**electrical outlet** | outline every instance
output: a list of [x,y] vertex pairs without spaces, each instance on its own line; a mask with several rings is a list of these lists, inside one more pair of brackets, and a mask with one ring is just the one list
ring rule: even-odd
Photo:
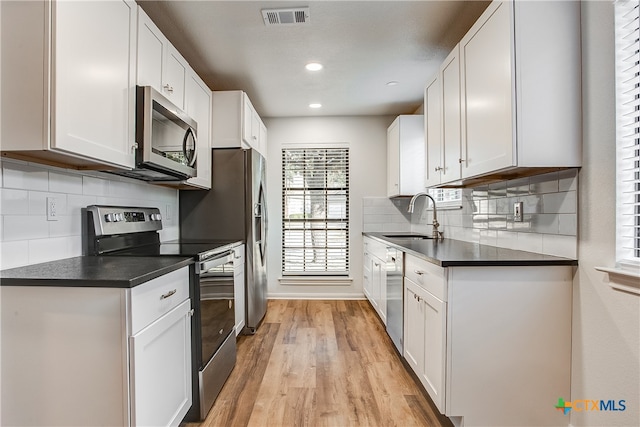
[[165,215],[165,217],[164,215],[166,221],[171,221],[173,218],[173,205],[171,204],[166,204]]
[[523,222],[523,202],[515,202],[514,205],[514,222]]
[[47,197],[46,201],[47,203],[46,207],[47,213],[47,220],[50,221],[57,221],[58,219],[57,204],[57,198],[55,197]]

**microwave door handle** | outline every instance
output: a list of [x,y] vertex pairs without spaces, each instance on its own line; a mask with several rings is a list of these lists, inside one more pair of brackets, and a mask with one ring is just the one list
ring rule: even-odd
[[[192,167],[195,165],[197,156],[197,140],[196,136],[191,127],[186,130],[183,140],[183,153],[188,162],[188,166]],[[193,139],[194,145],[193,152],[193,156],[191,159],[187,151],[187,142],[189,138],[189,135],[191,135]]]

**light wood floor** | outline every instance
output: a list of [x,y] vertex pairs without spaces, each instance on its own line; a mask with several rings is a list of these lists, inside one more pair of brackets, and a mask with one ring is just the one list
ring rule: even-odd
[[334,301],[270,300],[266,317],[255,336],[239,336],[237,364],[205,421],[201,424],[189,423],[186,427],[233,426],[449,426],[448,420],[437,417],[437,411],[422,393],[402,363],[380,321],[367,301]]

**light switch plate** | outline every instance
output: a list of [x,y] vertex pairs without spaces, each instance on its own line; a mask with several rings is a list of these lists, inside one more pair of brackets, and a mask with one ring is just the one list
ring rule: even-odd
[[515,202],[514,205],[514,222],[522,222],[523,220],[523,202]]

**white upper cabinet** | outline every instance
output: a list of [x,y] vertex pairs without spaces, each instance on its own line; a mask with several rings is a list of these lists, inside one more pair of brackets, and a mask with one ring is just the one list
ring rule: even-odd
[[387,196],[392,197],[413,195],[424,190],[425,149],[424,151],[424,115],[402,115],[397,117],[387,130]]
[[441,105],[440,92],[441,83],[438,73],[427,83],[424,96],[424,114],[425,136],[425,187],[437,186],[441,183],[442,165],[441,116]]
[[425,114],[425,142],[426,146],[425,181],[425,186],[430,187],[460,179],[461,171],[460,153],[461,149],[461,105],[459,47],[456,46],[442,64],[437,74],[429,81],[425,90],[424,106]]
[[196,165],[197,175],[183,182],[164,182],[163,185],[185,189],[211,189],[211,152],[212,92],[141,8],[138,6],[138,26],[137,85],[142,86],[151,86],[162,94],[197,123],[197,156]]
[[151,86],[166,97],[180,109],[185,109],[185,91],[190,69],[188,63],[156,26],[144,11],[138,6],[138,63],[137,84],[141,86]]
[[189,69],[185,93],[186,106],[184,111],[197,122],[197,152],[196,165],[197,175],[187,180],[186,184],[195,188],[202,188],[207,189],[211,188],[211,126],[212,92],[204,82],[193,71]]
[[93,2],[1,2],[2,66],[2,104],[12,108],[2,108],[1,148],[6,155],[35,161],[79,168],[94,168],[98,165],[130,169],[134,164],[135,61],[136,51],[136,5],[132,0]]
[[239,91],[213,91],[213,100],[212,147],[217,148],[232,147],[253,148],[266,157],[266,143],[267,131],[265,126],[246,93]]
[[579,167],[581,157],[581,66],[580,47],[580,2],[529,2],[493,1],[460,42],[461,91],[462,95],[462,179],[484,176],[497,172],[524,172],[528,168]]

